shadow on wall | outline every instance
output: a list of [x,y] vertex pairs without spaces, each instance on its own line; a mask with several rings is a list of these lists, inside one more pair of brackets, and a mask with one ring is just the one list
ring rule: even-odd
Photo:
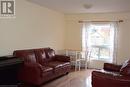
[[66,55],[66,54],[65,50],[55,50],[56,54]]
[[44,4],[40,3],[41,0],[39,0],[39,3],[37,0],[25,0],[31,3],[36,4],[40,6],[44,6],[42,5]]

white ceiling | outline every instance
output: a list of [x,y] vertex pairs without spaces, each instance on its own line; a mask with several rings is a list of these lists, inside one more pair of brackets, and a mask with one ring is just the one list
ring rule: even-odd
[[[106,13],[111,12],[130,12],[130,0],[27,0],[29,1],[40,5],[48,8],[62,12],[67,14],[70,13],[104,13],[108,12]],[[92,5],[92,7],[88,9],[85,9],[83,5],[86,4]]]

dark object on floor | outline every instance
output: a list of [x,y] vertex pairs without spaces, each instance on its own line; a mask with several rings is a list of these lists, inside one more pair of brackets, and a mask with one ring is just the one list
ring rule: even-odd
[[92,87],[130,87],[130,60],[128,60],[122,65],[118,65],[107,63],[104,64],[104,70],[94,71],[92,73]]
[[46,82],[58,77],[67,73],[70,72],[70,58],[67,56],[60,55],[56,55],[54,50],[50,48],[41,48],[37,49],[32,49],[22,50],[18,50],[14,51],[14,56],[22,58],[24,61],[24,65],[21,69],[20,73],[19,74],[19,79],[23,82],[35,85],[40,85]]
[[8,85],[17,86],[19,83],[17,76],[19,69],[23,63],[23,60],[12,56],[2,56],[4,57],[0,57],[0,86],[6,86],[7,87]]

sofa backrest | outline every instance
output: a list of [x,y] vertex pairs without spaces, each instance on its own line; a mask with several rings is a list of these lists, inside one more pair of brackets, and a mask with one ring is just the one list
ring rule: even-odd
[[33,63],[36,62],[42,64],[44,64],[48,62],[53,60],[55,56],[55,51],[53,49],[49,48],[40,48],[36,49],[32,49],[22,50],[18,50],[14,51],[13,55],[14,53],[14,56],[18,57],[23,58],[25,62],[29,62]]
[[37,62],[41,64],[44,64],[46,61],[46,57],[47,59],[44,49],[34,49],[35,54]]
[[48,59],[51,60],[55,57],[55,51],[52,49],[49,48],[47,49],[48,48],[44,49],[45,52]]
[[128,76],[130,76],[130,59],[128,60],[126,60],[123,64],[120,70],[120,74]]
[[41,64],[46,64],[48,62],[53,60],[55,56],[55,51],[53,49],[49,48],[41,48],[39,49],[34,49],[34,50],[36,57],[37,61]]
[[25,61],[23,62],[30,63],[35,63],[36,62],[36,58],[35,54],[33,50],[17,50],[15,51],[14,51],[13,55],[17,57],[21,58]]

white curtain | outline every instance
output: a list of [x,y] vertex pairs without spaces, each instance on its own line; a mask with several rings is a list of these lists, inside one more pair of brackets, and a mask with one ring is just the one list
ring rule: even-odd
[[[91,22],[87,22],[89,23],[83,23],[82,36],[82,51],[84,52],[86,52],[82,54],[82,58],[85,58],[85,67],[88,68],[89,68],[89,64],[90,60],[89,55],[91,53],[88,53],[88,50],[90,50],[88,47],[87,39],[88,37],[88,29],[91,25]],[[87,52],[87,54],[85,53]]]
[[84,51],[88,50],[88,45],[87,41],[88,35],[88,29],[91,25],[93,23],[90,22],[85,23],[83,24],[82,35],[82,50]]
[[[103,22],[95,23],[96,22],[92,23],[94,22],[88,22],[83,24],[82,35],[82,50],[85,51],[89,49],[89,50],[92,48],[89,48],[89,45],[87,41],[89,40],[87,40],[88,38],[88,30],[92,24],[110,24],[111,26],[112,31],[112,35],[115,35],[111,38],[114,38],[112,39],[114,43],[113,44],[113,56],[112,54],[113,57],[111,62],[115,63],[116,65],[117,61],[117,54],[118,42],[117,44],[118,40],[118,22],[113,22],[103,23],[105,22],[101,23]],[[91,59],[88,59],[88,63],[89,63]]]
[[113,29],[114,35],[114,39],[113,40],[114,42],[113,47],[114,45],[113,50],[113,61],[112,62],[116,64],[117,64],[117,56],[118,44],[118,28],[119,30],[118,22],[112,22],[111,25]]

